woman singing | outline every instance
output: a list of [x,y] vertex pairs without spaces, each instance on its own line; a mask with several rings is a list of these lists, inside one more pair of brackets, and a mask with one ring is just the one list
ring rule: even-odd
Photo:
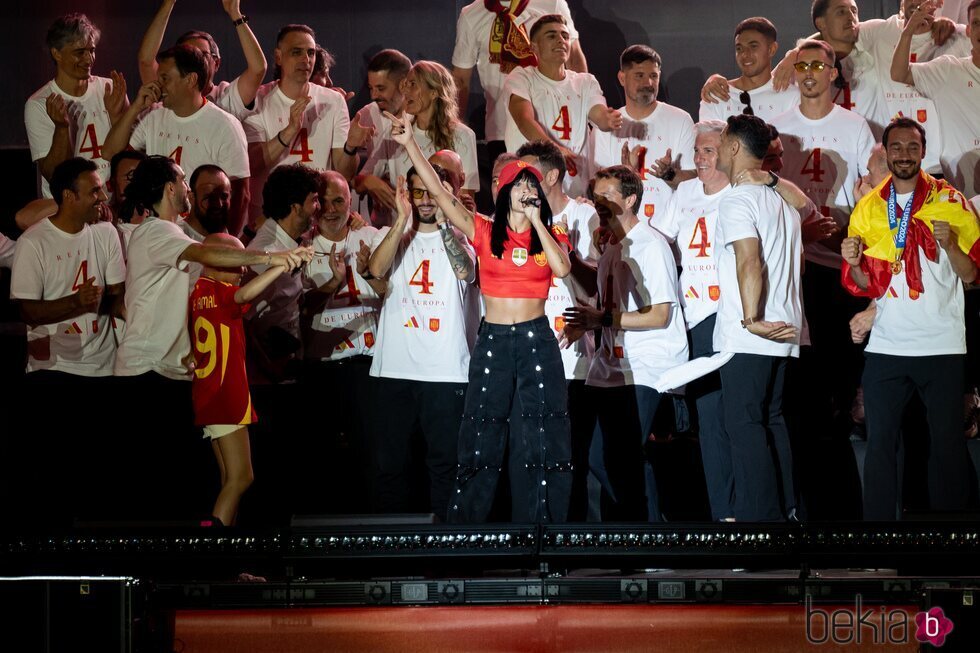
[[509,446],[510,455],[524,461],[525,478],[511,486],[525,486],[526,501],[516,496],[514,521],[559,522],[566,520],[572,480],[569,424],[564,373],[558,345],[543,309],[554,277],[564,278],[570,271],[565,230],[551,226],[552,215],[539,181],[543,178],[536,168],[517,160],[502,168],[494,222],[469,212],[442,185],[415,140],[410,117],[397,118],[386,112],[386,117],[392,121],[392,138],[403,146],[429,192],[449,220],[472,241],[478,257],[480,283],[487,311],[470,361],[468,390],[460,433],[457,476],[448,514],[449,522],[486,522]]

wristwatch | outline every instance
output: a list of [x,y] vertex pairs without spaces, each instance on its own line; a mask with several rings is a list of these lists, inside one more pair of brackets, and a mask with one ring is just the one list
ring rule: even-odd
[[740,323],[743,329],[750,325],[760,320],[756,316],[751,318],[743,319]]
[[232,21],[234,27],[235,26],[239,26],[243,24],[247,24],[249,22],[249,18],[248,16],[243,14],[239,19]]
[[602,315],[600,321],[600,325],[603,327],[609,328],[613,327],[613,313],[611,309],[607,309]]
[[661,177],[663,181],[668,182],[672,181],[676,175],[676,170],[671,165]]
[[774,189],[777,185],[780,179],[780,178],[775,172],[769,171],[770,178],[770,182],[765,185],[768,187]]

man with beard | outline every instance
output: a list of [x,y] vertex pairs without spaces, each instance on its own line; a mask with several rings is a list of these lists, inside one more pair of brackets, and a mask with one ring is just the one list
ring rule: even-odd
[[[201,451],[194,446],[201,439],[192,427],[190,376],[191,346],[187,320],[191,287],[189,269],[191,262],[220,269],[260,263],[294,268],[312,255],[307,247],[272,253],[203,245],[186,236],[176,223],[179,215],[191,209],[184,172],[171,158],[152,155],[138,165],[125,193],[137,212],[150,214],[132,234],[127,257],[126,302],[127,329],[117,351],[114,371],[116,376],[128,377],[121,425],[140,425],[139,437],[120,443],[122,459],[130,461],[124,468],[131,477],[122,479],[128,489],[115,508],[130,519],[167,516],[191,517],[205,513],[205,507],[194,508],[195,503],[210,493],[199,486],[210,476]],[[144,461],[143,465],[131,465],[132,460]]]
[[638,173],[644,186],[643,197],[635,212],[649,226],[656,226],[656,207],[664,208],[670,196],[679,183],[695,176],[693,158],[694,140],[693,121],[686,111],[657,100],[661,70],[661,56],[651,48],[644,45],[632,45],[621,54],[618,80],[625,90],[626,104],[619,112],[622,117],[622,125],[613,131],[595,133],[595,161],[598,166],[611,166],[623,163],[626,151],[632,155],[630,164]]
[[350,191],[346,179],[334,170],[320,174],[319,211],[312,245],[316,256],[305,269],[308,287],[303,302],[301,322],[303,330],[304,358],[301,378],[309,406],[328,398],[343,408],[318,436],[310,455],[318,468],[309,471],[326,479],[315,497],[322,511],[365,512],[369,505],[368,480],[370,476],[369,449],[365,440],[368,431],[365,426],[373,408],[369,373],[378,331],[378,315],[386,283],[370,274],[368,267],[370,256],[385,234],[370,226],[352,227]]
[[112,215],[112,221],[118,227],[122,224],[131,224],[136,225],[142,221],[142,216],[126,215],[124,210],[125,202],[125,191],[137,166],[147,156],[142,152],[131,150],[123,150],[112,157],[110,164],[110,174],[105,186],[111,194],[109,204]]
[[719,75],[712,75],[703,88],[699,116],[700,121],[714,119],[724,121],[728,116],[740,113],[755,115],[768,122],[775,116],[795,106],[798,100],[798,94],[795,88],[790,87],[776,91],[772,74],[772,61],[779,47],[775,25],[765,17],[753,17],[741,21],[735,29],[735,52],[736,64],[742,74],[731,81]]
[[[79,438],[79,428],[71,421],[112,393],[109,387],[117,348],[110,324],[110,312],[121,316],[125,271],[120,245],[112,224],[100,222],[100,208],[107,200],[96,163],[76,156],[60,163],[49,178],[58,213],[35,224],[18,239],[12,267],[11,298],[19,303],[22,317],[27,326],[27,396],[32,405],[26,411],[43,431],[44,452],[38,451],[43,482],[29,492],[25,505],[34,505],[34,515],[43,515],[48,524],[59,523],[58,517],[71,517],[75,501],[92,486],[79,471],[101,459],[92,453],[102,448],[102,442]],[[59,406],[51,410],[55,397]]]
[[933,178],[920,169],[926,146],[924,129],[914,120],[899,117],[886,128],[883,141],[891,175],[861,200],[852,215],[847,239],[840,245],[843,258],[842,283],[853,295],[875,299],[877,309],[867,348],[863,382],[868,444],[864,475],[864,519],[869,520],[893,520],[901,513],[897,452],[904,409],[914,390],[925,404],[930,435],[929,458],[929,491],[931,507],[938,510],[966,510],[970,497],[967,453],[962,428],[966,344],[963,285],[975,282],[980,264],[980,228],[964,196],[945,182]]
[[[370,258],[369,271],[374,277],[388,277],[388,287],[379,319],[379,333],[370,375],[376,378],[373,406],[381,406],[371,424],[374,473],[375,509],[382,512],[404,512],[410,505],[411,436],[418,428],[426,442],[426,464],[429,480],[428,509],[441,518],[446,516],[457,467],[457,446],[464,406],[470,356],[479,320],[474,254],[466,239],[442,215],[414,167],[409,172],[407,190],[399,178],[396,201],[397,219]],[[439,168],[440,179],[447,183],[450,177]]]
[[[411,60],[398,50],[388,49],[379,52],[368,62],[367,81],[371,102],[356,113],[355,122],[374,128],[373,136],[365,143],[362,154],[365,165],[353,181],[353,185],[360,198],[370,197],[372,202],[370,213],[372,224],[385,225],[391,223],[395,206],[395,191],[389,180],[390,157],[398,150],[398,145],[391,140],[391,122],[383,119],[383,112],[387,111],[397,117],[402,116],[405,98],[400,88],[412,65]],[[358,211],[367,216],[365,207],[358,204]]]
[[230,178],[232,186],[232,206],[228,228],[231,233],[238,234],[241,229],[243,211],[248,199],[248,180],[250,173],[244,132],[239,121],[207,100],[202,91],[210,81],[210,69],[201,50],[189,45],[178,45],[157,55],[158,64],[157,79],[142,85],[133,103],[122,117],[113,124],[103,147],[103,156],[111,157],[128,147],[154,155],[167,156],[183,169],[193,173],[198,166],[206,164],[220,165]]
[[805,254],[808,263],[803,283],[806,313],[812,345],[812,356],[804,356],[805,375],[813,382],[807,422],[819,436],[846,436],[850,430],[850,410],[860,378],[861,355],[850,336],[849,321],[865,305],[842,290],[839,281],[840,258],[839,244],[855,201],[854,188],[864,170],[875,141],[866,119],[833,103],[833,81],[838,78],[833,49],[824,41],[804,41],[799,47],[795,67],[800,99],[799,105],[773,119],[771,124],[778,129],[784,150],[782,173],[802,189],[818,207],[818,212],[806,218],[803,225]]
[[227,233],[231,195],[231,183],[227,175],[219,166],[207,164],[198,167],[191,176],[189,183],[190,190],[189,197],[191,208],[187,218],[178,220],[178,224],[187,236],[198,242],[203,242],[208,235],[216,233]]

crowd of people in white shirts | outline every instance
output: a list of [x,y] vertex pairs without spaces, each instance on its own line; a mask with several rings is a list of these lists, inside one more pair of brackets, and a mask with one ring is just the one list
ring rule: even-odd
[[[696,421],[712,520],[775,521],[807,517],[790,433],[867,437],[863,514],[870,520],[901,516],[901,415],[914,391],[925,405],[931,445],[929,500],[936,510],[964,510],[975,504],[964,430],[976,432],[976,292],[980,158],[980,2],[909,0],[889,19],[860,21],[855,0],[814,0],[811,9],[815,31],[777,60],[777,30],[766,17],[746,18],[733,30],[738,77],[711,76],[704,85],[698,119],[658,99],[663,61],[649,44],[631,45],[622,53],[618,78],[627,101],[614,109],[591,74],[566,0],[477,1],[462,8],[450,67],[383,49],[367,65],[371,102],[350,116],[347,93],[329,82],[331,59],[307,24],[285,25],[275,41],[275,80],[263,84],[268,64],[237,0],[221,2],[237,32],[248,68],[228,82],[214,38],[196,30],[161,50],[175,0],[162,0],[138,50],[141,84],[137,90],[118,73],[94,75],[99,29],[81,13],[57,18],[46,38],[57,72],[25,104],[25,120],[41,196],[17,214],[22,236],[0,243],[0,261],[12,269],[11,293],[27,325],[27,406],[61,438],[49,453],[55,500],[73,517],[105,509],[122,517],[205,514],[209,508],[189,397],[195,355],[219,350],[190,320],[189,296],[202,274],[248,266],[245,280],[281,267],[244,311],[244,357],[254,417],[208,432],[222,476],[214,523],[236,523],[239,498],[266,468],[280,485],[296,467],[290,512],[408,512],[415,478],[425,476],[424,511],[452,515],[466,392],[482,362],[470,359],[483,310],[479,261],[472,244],[436,198],[444,193],[474,216],[491,216],[525,165],[540,179],[529,187],[567,239],[571,273],[552,282],[544,313],[561,350],[568,400],[568,459],[557,466],[572,477],[562,510],[528,511],[529,475],[519,427],[530,409],[513,402],[505,473],[511,503],[493,514],[505,519],[661,521],[664,493],[646,448],[656,412],[668,399]],[[127,431],[110,443],[68,441],[72,420],[98,419],[85,410],[106,393],[118,393]],[[891,276],[878,286],[876,246],[851,218],[878,198],[887,208]],[[486,144],[463,122],[474,68],[486,96]],[[104,480],[71,499],[82,460]],[[545,260],[518,248],[512,256],[515,280]],[[56,415],[42,408],[51,391],[67,398]],[[477,152],[486,147],[494,167],[479,170]],[[941,192],[949,196],[942,213],[927,213]],[[225,344],[220,370],[236,356]]]

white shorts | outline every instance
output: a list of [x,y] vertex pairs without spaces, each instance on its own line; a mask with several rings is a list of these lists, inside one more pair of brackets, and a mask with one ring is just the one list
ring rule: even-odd
[[208,425],[203,427],[203,437],[206,439],[217,439],[235,432],[236,431],[243,428],[247,429],[247,425],[234,425],[221,424],[217,425]]

